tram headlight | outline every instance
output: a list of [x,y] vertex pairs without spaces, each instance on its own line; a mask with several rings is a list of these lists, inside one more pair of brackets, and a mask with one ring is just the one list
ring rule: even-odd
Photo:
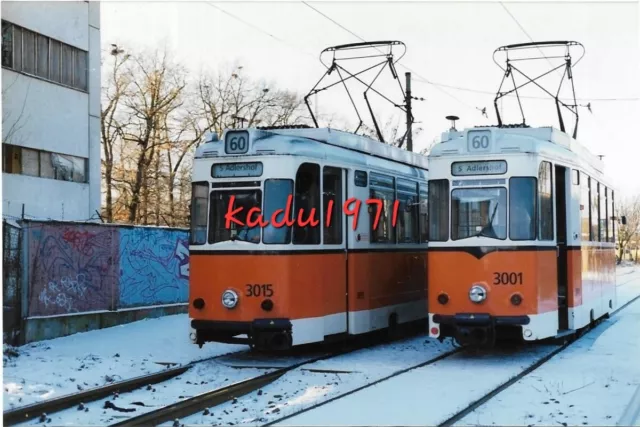
[[486,290],[485,288],[479,285],[476,285],[472,286],[469,292],[469,298],[472,302],[476,303],[480,303],[485,300],[487,295]]
[[222,295],[222,303],[225,307],[229,309],[233,308],[237,305],[238,301],[238,296],[236,292],[232,290],[226,290]]

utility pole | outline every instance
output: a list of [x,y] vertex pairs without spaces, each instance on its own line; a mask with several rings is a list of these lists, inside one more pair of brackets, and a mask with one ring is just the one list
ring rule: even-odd
[[407,126],[407,150],[411,152],[413,151],[412,138],[412,123],[413,121],[411,109],[411,75],[410,71],[405,73],[406,81],[406,98],[405,100],[406,104]]

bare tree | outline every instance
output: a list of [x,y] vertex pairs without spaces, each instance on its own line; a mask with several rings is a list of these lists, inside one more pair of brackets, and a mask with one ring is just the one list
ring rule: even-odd
[[102,163],[105,182],[106,200],[105,215],[108,222],[113,222],[114,218],[113,208],[114,208],[113,198],[114,182],[114,152],[116,145],[124,136],[124,128],[126,124],[122,122],[122,104],[123,98],[127,96],[127,91],[131,83],[127,76],[122,73],[122,68],[125,63],[129,59],[129,55],[121,55],[122,52],[115,47],[110,53],[114,58],[113,63],[113,67],[110,71],[107,79],[106,86],[102,88],[103,96],[103,101],[101,115],[101,141],[103,148],[103,154]]
[[11,144],[19,144],[22,140],[24,136],[20,132],[23,128],[28,118],[25,114],[26,106],[31,84],[31,80],[29,79],[19,112],[7,107],[6,99],[10,96],[14,96],[11,89],[16,83],[19,75],[16,75],[12,82],[7,85],[3,84],[2,91],[2,101],[3,105],[2,124],[3,129],[2,136],[2,143]]
[[[148,202],[147,183],[148,176],[147,171],[161,142],[160,138],[166,122],[166,117],[182,106],[182,95],[186,85],[186,76],[184,71],[169,60],[167,52],[157,52],[152,55],[136,55],[131,61],[131,65],[127,70],[127,74],[131,81],[132,89],[130,95],[125,98],[124,103],[129,111],[129,122],[126,127],[123,137],[124,141],[135,143],[137,149],[135,171],[135,178],[131,186],[131,199],[128,211],[128,221],[134,223],[138,218],[141,201],[141,196],[145,196],[145,202]],[[147,203],[142,208],[147,210]]]
[[619,262],[621,262],[624,257],[625,251],[630,244],[640,239],[640,196],[636,195],[636,196],[628,199],[618,204],[617,209],[618,217],[626,216],[626,225],[620,224],[617,237],[619,253]]
[[245,125],[249,127],[262,126],[279,126],[299,124],[304,120],[301,109],[302,101],[296,94],[286,91],[271,88],[264,82],[251,80],[243,74],[242,67],[236,67],[231,73],[214,75],[208,74],[203,74],[198,83],[198,95],[201,103],[202,113],[208,128],[220,133],[226,128],[236,127]]

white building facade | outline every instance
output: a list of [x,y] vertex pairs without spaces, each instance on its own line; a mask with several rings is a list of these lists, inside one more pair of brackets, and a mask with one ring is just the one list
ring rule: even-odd
[[2,183],[3,217],[12,219],[27,218],[79,221],[97,218],[101,200],[100,117],[100,3],[92,1],[61,2],[3,1],[1,6],[2,28],[2,150],[3,164]]

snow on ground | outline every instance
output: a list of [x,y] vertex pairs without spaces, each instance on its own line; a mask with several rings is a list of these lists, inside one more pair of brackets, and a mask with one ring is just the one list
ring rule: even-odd
[[573,344],[567,349],[471,414],[460,422],[464,425],[512,425],[516,424],[533,425],[616,425],[640,384],[640,300],[637,300]]
[[514,376],[556,348],[552,345],[532,345],[510,350],[476,353],[459,353],[427,366],[413,370],[358,392],[286,420],[277,425],[297,426],[314,425],[437,425],[467,405]]
[[[640,335],[637,331],[640,320],[640,301],[637,301],[574,344],[567,350],[528,376],[530,382],[503,392],[479,410],[465,418],[464,423],[475,425],[530,425],[538,422],[544,425],[579,425],[587,424],[614,425],[640,382]],[[553,350],[557,346],[535,344],[509,354],[457,354],[431,365],[413,370],[343,398],[283,421],[280,425],[437,425],[514,376]],[[618,268],[618,306],[622,305],[640,294],[640,269],[636,267]],[[576,406],[585,399],[573,398],[562,406],[558,393],[569,393],[579,396],[568,384],[580,383],[579,387],[587,383],[585,372],[606,391],[580,405],[582,412]],[[574,416],[568,422],[565,414],[585,416],[584,411],[596,406],[607,392],[612,403],[594,410],[593,420]],[[545,366],[554,366],[562,361],[563,365],[545,373]],[[531,387],[542,388],[541,395],[532,395]],[[635,364],[634,370],[625,375],[631,362]]]
[[[85,404],[81,407],[76,407],[49,415],[51,421],[50,425],[74,425],[78,426],[105,425],[116,423],[128,418],[142,414],[218,388],[272,371],[274,369],[235,369],[221,364],[214,360],[209,360],[196,365],[188,371],[176,378],[131,392]],[[209,425],[222,419],[216,410],[208,418]],[[27,422],[18,426],[43,425],[37,417]]]
[[[213,418],[218,425],[260,425],[298,411],[382,378],[400,370],[425,362],[454,349],[448,341],[441,343],[425,337],[420,337],[361,350],[333,358],[309,364],[290,372],[275,382],[258,391],[239,397],[236,403],[227,403],[211,409],[215,413],[214,417],[197,414],[181,420],[184,425],[211,425]],[[324,424],[320,420],[315,424]],[[374,420],[373,425],[380,423]],[[310,370],[323,370],[316,372]]]
[[38,402],[106,384],[110,382],[123,380],[166,369],[166,365],[157,364],[164,362],[183,364],[231,352],[247,350],[247,346],[206,343],[201,350],[188,340],[189,324],[187,313],[152,319],[147,319],[132,323],[29,344],[17,348],[5,346],[3,369],[3,410]]

